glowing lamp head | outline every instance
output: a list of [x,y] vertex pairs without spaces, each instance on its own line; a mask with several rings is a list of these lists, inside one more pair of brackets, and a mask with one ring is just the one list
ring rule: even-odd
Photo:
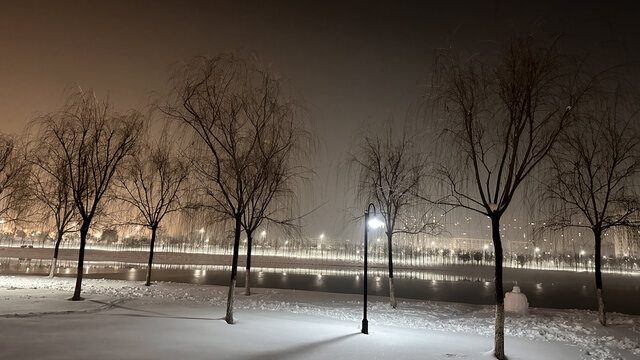
[[384,226],[384,222],[383,222],[379,219],[375,217],[372,217],[372,218],[368,220],[368,224],[367,224],[369,229],[374,229],[383,228]]

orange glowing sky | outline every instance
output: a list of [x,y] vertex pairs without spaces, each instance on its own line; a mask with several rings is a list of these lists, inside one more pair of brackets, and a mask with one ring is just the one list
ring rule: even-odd
[[317,215],[322,220],[311,225],[310,232],[340,233],[344,193],[336,179],[336,170],[352,146],[352,141],[367,122],[383,122],[391,118],[404,119],[416,108],[430,70],[434,49],[448,45],[450,40],[457,44],[479,43],[501,39],[515,29],[535,29],[542,32],[562,32],[570,46],[597,54],[604,59],[615,58],[632,64],[640,60],[633,2],[537,1],[526,4],[495,1],[356,1],[58,1],[4,1],[0,6],[0,131],[17,133],[36,115],[52,111],[63,102],[63,90],[77,84],[103,95],[108,94],[117,109],[146,106],[154,91],[163,93],[172,66],[197,55],[211,55],[222,51],[237,50],[253,53],[290,81],[303,99],[321,145],[312,165],[318,174],[310,204],[328,203]]

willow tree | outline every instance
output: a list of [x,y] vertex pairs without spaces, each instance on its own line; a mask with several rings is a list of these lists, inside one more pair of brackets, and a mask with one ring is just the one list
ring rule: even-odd
[[272,132],[280,121],[292,121],[288,100],[280,90],[280,81],[253,63],[234,55],[226,54],[210,58],[196,58],[185,66],[174,78],[174,86],[167,106],[161,108],[167,115],[183,123],[194,136],[196,150],[192,160],[194,172],[208,201],[204,204],[225,219],[233,221],[233,254],[225,320],[231,325],[234,321],[233,313],[240,239],[243,228],[243,217],[249,207],[270,180],[274,170],[272,158],[288,150]]
[[[241,223],[247,237],[247,252],[245,268],[245,295],[250,295],[251,252],[255,232],[263,225],[269,224],[278,229],[284,234],[293,235],[299,234],[300,228],[298,224],[299,217],[294,212],[295,195],[294,188],[297,182],[303,178],[307,170],[302,163],[306,148],[305,143],[308,138],[308,134],[298,116],[296,104],[282,97],[279,83],[274,82],[270,91],[266,92],[264,97],[253,97],[246,99],[248,107],[254,108],[247,113],[260,118],[267,115],[268,119],[255,119],[254,121],[264,123],[259,139],[258,151],[254,154],[259,162],[264,165],[263,181],[258,182],[256,190],[251,198],[247,202]],[[262,111],[266,103],[269,108],[267,112]]]
[[565,66],[554,43],[549,44],[537,41],[531,37],[515,38],[504,46],[495,60],[486,60],[478,55],[464,57],[449,50],[441,53],[437,60],[435,91],[437,99],[444,113],[444,137],[448,142],[441,145],[446,147],[446,161],[439,172],[448,191],[438,203],[465,209],[479,213],[490,219],[495,257],[495,299],[496,303],[494,356],[504,360],[504,327],[503,250],[500,232],[500,220],[507,210],[522,183],[548,154],[571,119],[573,110],[581,98],[584,87],[578,85],[578,77]]
[[32,150],[30,160],[34,166],[30,182],[35,197],[43,209],[44,221],[53,224],[55,236],[55,243],[49,275],[50,279],[54,277],[59,253],[59,249],[65,234],[75,231],[73,224],[76,209],[71,191],[68,169],[66,162],[66,156],[57,153],[60,149],[56,146],[50,147],[51,142],[43,141],[38,141],[39,144],[45,144]]
[[8,135],[0,134],[0,219],[5,223],[14,223],[26,220],[24,216],[32,206],[28,180],[30,170],[30,164],[27,160],[25,154],[25,148],[15,137]]
[[120,114],[113,111],[108,101],[101,101],[91,92],[78,91],[71,94],[61,111],[44,116],[40,120],[43,134],[40,138],[50,143],[46,145],[54,149],[49,155],[60,157],[59,161],[65,165],[68,180],[64,180],[60,174],[59,182],[68,181],[77,215],[80,220],[80,244],[75,288],[72,300],[82,300],[81,293],[83,273],[84,253],[88,233],[93,222],[103,203],[105,194],[110,190],[113,178],[118,168],[127,157],[131,155],[137,141],[141,127],[140,117],[138,113]]
[[606,326],[606,317],[601,266],[602,254],[601,250],[603,234],[617,227],[638,227],[637,216],[640,212],[640,198],[633,180],[640,171],[640,138],[634,125],[638,123],[638,111],[631,109],[621,97],[619,91],[612,94],[600,94],[591,98],[589,102],[576,114],[579,120],[578,125],[561,135],[559,144],[552,153],[550,171],[552,175],[546,183],[546,193],[556,205],[549,226],[562,228],[573,227],[588,229],[594,234],[594,269],[599,318],[601,324]]
[[180,210],[182,206],[181,198],[184,192],[184,187],[189,173],[187,161],[178,156],[175,150],[175,145],[168,138],[168,134],[164,131],[158,140],[148,142],[140,147],[140,151],[118,171],[118,179],[116,183],[118,188],[117,197],[122,201],[128,204],[136,210],[138,214],[134,224],[148,228],[151,232],[150,247],[145,285],[150,287],[156,233],[162,221],[166,215]]
[[[432,209],[423,206],[422,195],[424,191],[424,182],[427,178],[429,168],[427,155],[419,149],[414,139],[410,139],[404,130],[397,139],[389,128],[383,135],[370,135],[365,138],[352,158],[352,162],[359,168],[358,194],[360,198],[368,202],[372,200],[384,220],[385,228],[385,233],[387,237],[390,302],[393,308],[397,307],[393,277],[393,235],[398,233],[417,234],[424,232],[431,233],[437,233],[438,227],[426,214]],[[427,210],[416,216],[415,210]]]

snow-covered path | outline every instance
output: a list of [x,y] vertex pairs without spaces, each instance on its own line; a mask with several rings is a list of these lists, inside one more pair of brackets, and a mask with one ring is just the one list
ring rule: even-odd
[[[401,301],[397,310],[390,309],[384,298],[373,298],[369,306],[370,336],[360,334],[361,298],[353,295],[283,290],[258,289],[249,297],[238,294],[235,325],[227,325],[222,319],[226,297],[225,287],[161,283],[148,288],[139,283],[109,280],[85,280],[83,293],[87,300],[82,302],[66,301],[73,289],[73,279],[22,276],[0,276],[0,359],[399,359],[492,358],[487,352],[492,346],[493,307],[439,302]],[[640,317],[615,314],[611,316],[612,325],[606,328],[599,327],[594,312],[578,310],[567,311],[532,309],[530,316],[507,316],[506,352],[510,359],[640,359]]]

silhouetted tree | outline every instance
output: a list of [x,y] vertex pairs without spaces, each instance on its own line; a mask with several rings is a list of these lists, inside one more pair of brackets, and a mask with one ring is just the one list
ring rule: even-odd
[[445,197],[435,201],[440,204],[463,208],[477,212],[490,218],[495,256],[495,293],[496,307],[494,355],[499,359],[504,359],[504,296],[502,278],[503,251],[500,233],[500,220],[514,198],[518,188],[547,155],[571,119],[570,114],[580,99],[584,89],[578,82],[579,77],[563,65],[554,43],[542,44],[528,36],[510,41],[501,51],[496,63],[482,60],[478,54],[464,59],[451,50],[442,52],[437,61],[435,91],[445,113],[445,139],[452,141],[446,144],[446,157],[449,162],[441,168],[440,174],[449,190]]
[[[397,308],[393,278],[393,244],[392,239],[394,234],[398,233],[417,234],[422,232],[433,233],[438,232],[438,225],[425,216],[431,210],[421,205],[420,210],[427,210],[416,217],[415,211],[422,201],[418,194],[422,193],[429,169],[427,155],[418,148],[416,143],[404,132],[397,139],[389,128],[384,135],[370,135],[366,137],[356,153],[352,156],[352,160],[359,169],[358,195],[367,202],[373,201],[384,220],[388,247],[388,257],[390,300],[392,308]],[[407,216],[413,218],[404,220]]]
[[56,143],[45,141],[38,141],[36,147],[32,149],[29,159],[35,167],[31,177],[33,193],[43,209],[46,223],[52,221],[55,231],[55,246],[49,274],[50,279],[54,277],[59,253],[59,248],[65,234],[75,230],[73,223],[76,209],[71,191],[68,168],[66,157],[59,153],[60,149]]
[[149,259],[145,285],[149,286],[151,282],[151,275],[156,232],[161,222],[167,214],[177,211],[181,209],[181,197],[189,172],[187,162],[175,154],[175,146],[168,138],[167,132],[163,132],[162,136],[152,144],[145,144],[140,150],[118,173],[117,187],[121,190],[116,197],[135,208],[138,213],[138,219],[133,223],[149,228],[151,232]]
[[269,223],[280,230],[284,234],[299,234],[300,228],[298,224],[300,217],[293,213],[295,194],[293,190],[296,181],[300,180],[307,170],[301,164],[301,158],[305,153],[304,146],[300,143],[309,138],[300,121],[296,117],[294,104],[282,101],[277,92],[273,92],[274,99],[268,101],[273,103],[272,107],[267,114],[257,109],[263,107],[264,100],[259,97],[246,100],[253,101],[247,105],[256,108],[251,112],[268,118],[255,120],[264,123],[264,127],[260,135],[258,157],[257,161],[263,163],[264,168],[263,177],[252,197],[248,200],[241,224],[247,236],[247,252],[245,272],[245,295],[250,295],[251,252],[255,231],[265,223]]
[[28,179],[30,171],[30,164],[27,160],[24,152],[25,147],[18,142],[15,137],[3,134],[0,134],[0,218],[6,223],[14,223],[27,220],[26,216],[32,205]]
[[77,213],[81,221],[80,230],[80,244],[76,284],[72,300],[82,300],[81,293],[84,257],[87,234],[100,206],[105,194],[110,188],[114,174],[124,159],[132,153],[141,129],[140,115],[134,112],[124,115],[114,112],[107,101],[99,101],[92,92],[84,92],[80,90],[71,94],[62,111],[44,116],[41,120],[43,134],[40,138],[50,142],[49,146],[57,151],[52,152],[50,156],[61,156],[60,162],[66,164],[67,176]]
[[[282,121],[292,121],[290,102],[281,91],[279,81],[253,63],[244,60],[235,55],[222,55],[211,58],[196,58],[177,74],[169,103],[163,110],[167,115],[178,120],[191,129],[196,139],[193,163],[194,171],[209,201],[206,205],[225,218],[233,221],[234,234],[232,267],[225,320],[230,324],[234,323],[233,313],[239,248],[243,217],[252,200],[256,201],[256,194],[264,189],[274,171],[271,156],[279,156],[278,151],[288,151],[271,133],[279,127],[272,125]],[[278,150],[275,154],[270,148]]]
[[638,109],[630,110],[617,91],[613,94],[598,93],[576,113],[579,120],[576,126],[562,135],[558,145],[551,154],[551,176],[546,183],[546,192],[550,200],[560,203],[552,208],[552,218],[548,226],[559,228],[570,227],[586,228],[591,230],[594,236],[594,247],[595,279],[600,323],[606,326],[606,317],[601,270],[602,255],[601,251],[602,237],[605,232],[615,227],[627,227],[638,226],[636,214],[640,211],[640,199],[633,182],[640,169],[640,138],[633,125],[638,123]]

